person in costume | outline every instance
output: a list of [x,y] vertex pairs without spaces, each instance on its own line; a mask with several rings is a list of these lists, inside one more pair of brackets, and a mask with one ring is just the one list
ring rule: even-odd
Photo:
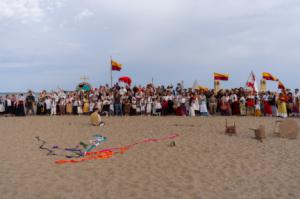
[[0,96],[0,115],[3,115],[5,112],[5,102],[2,96]]
[[78,115],[82,115],[83,113],[83,102],[79,97],[77,101],[78,101],[77,111]]
[[199,97],[200,115],[203,116],[208,116],[207,104],[206,95],[205,97],[204,92],[201,88]]
[[295,117],[299,117],[300,115],[300,102],[299,104],[300,100],[300,94],[299,89],[295,89],[295,92],[293,96],[293,113]]
[[15,94],[12,94],[10,100],[11,98],[11,109],[10,107],[11,111],[10,109],[10,114],[15,115],[16,111],[17,103],[17,98]]
[[77,97],[74,97],[73,101],[72,102],[72,114],[77,115],[78,113],[78,101]]
[[52,100],[49,96],[46,96],[45,101],[46,114],[48,115],[52,115],[51,114]]
[[25,96],[24,98],[23,94],[20,94],[20,95],[17,100],[16,103],[16,108],[15,115],[18,116],[25,116],[25,111],[24,107],[25,103]]
[[240,115],[242,116],[246,116],[247,115],[246,106],[246,100],[243,94],[240,98],[239,102],[240,104]]
[[255,116],[258,117],[262,116],[261,109],[261,103],[260,99],[258,99],[256,100],[255,109]]
[[11,106],[12,108],[12,103],[11,99],[9,95],[6,95],[5,100],[5,113],[8,114],[12,114],[12,109]]
[[278,116],[284,118],[288,117],[287,111],[287,107],[286,104],[288,100],[288,99],[287,95],[283,92],[279,94],[279,97],[277,101],[278,107]]
[[59,109],[59,114],[61,115],[65,115],[66,113],[66,100],[64,98],[60,98],[58,103]]
[[247,103],[246,101],[247,111],[247,115],[250,116],[254,116],[255,114],[255,95],[251,92],[250,92],[247,97]]
[[239,101],[238,100],[237,92],[233,91],[232,92],[230,96],[230,100],[231,104],[232,115],[240,115]]
[[265,93],[262,98],[263,99],[264,111],[264,115],[267,116],[272,116],[272,110],[271,103],[270,103],[272,99],[272,98],[269,91]]
[[287,110],[288,116],[293,116],[293,112],[294,100],[292,92],[288,92],[287,97]]
[[25,100],[26,114],[26,115],[30,115],[34,114],[35,96],[34,98],[32,91],[30,90],[29,89],[28,94]]
[[270,92],[270,96],[269,103],[271,107],[272,111],[272,115],[273,117],[277,117],[278,115],[277,100],[278,96],[277,93]]
[[220,106],[221,111],[221,115],[230,116],[231,114],[230,99],[228,92],[225,92],[221,98],[221,108]]
[[104,122],[103,122],[99,113],[99,110],[96,108],[94,108],[93,112],[90,116],[90,121],[93,126],[104,126]]
[[213,93],[209,99],[209,111],[211,115],[215,115],[217,111],[217,99]]

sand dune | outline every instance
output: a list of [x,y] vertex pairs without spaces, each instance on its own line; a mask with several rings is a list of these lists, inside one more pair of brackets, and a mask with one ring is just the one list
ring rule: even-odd
[[[52,117],[0,118],[0,161],[0,198],[52,198],[151,198],[180,198],[194,199],[205,198],[237,198],[241,199],[245,198],[300,198],[300,139],[290,140],[274,137],[272,132],[276,118],[232,117],[227,118],[229,123],[236,120],[238,135],[230,137],[224,134],[225,118],[221,117],[196,118],[166,117],[119,117],[104,118],[106,125],[102,127],[93,127],[88,124],[89,118],[84,116],[65,116],[63,117]],[[49,147],[56,145],[67,147],[73,147],[81,141],[88,141],[94,133],[100,133],[109,139],[98,146],[96,150],[113,147],[121,147],[148,138],[160,138],[174,132],[180,135],[176,140],[176,147],[168,147],[169,141],[141,144],[130,149],[124,154],[117,154],[109,159],[102,159],[73,164],[56,165],[54,161],[63,158],[56,156],[46,156],[46,151],[40,150],[35,135],[47,141]],[[253,138],[254,134],[249,128],[261,125],[266,125],[267,138],[262,144]]]

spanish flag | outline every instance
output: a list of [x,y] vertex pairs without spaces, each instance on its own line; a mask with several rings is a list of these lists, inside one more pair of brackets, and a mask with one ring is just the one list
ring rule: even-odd
[[265,72],[262,73],[263,79],[268,80],[274,81],[278,81],[278,78],[275,77],[269,73]]
[[278,89],[286,90],[284,89],[286,89],[282,82],[280,81],[278,81]]
[[111,69],[115,71],[120,71],[122,68],[122,64],[118,63],[117,61],[111,60]]
[[229,80],[229,75],[226,74],[214,73],[214,80],[221,80],[225,81]]

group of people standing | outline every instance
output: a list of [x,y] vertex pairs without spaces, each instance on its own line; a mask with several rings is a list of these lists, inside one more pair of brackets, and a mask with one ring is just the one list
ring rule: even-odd
[[280,92],[281,93],[267,91],[258,93],[239,88],[227,90],[221,90],[217,92],[210,90],[184,89],[180,83],[174,89],[173,86],[158,86],[156,87],[151,84],[144,86],[136,86],[132,87],[126,86],[120,86],[117,84],[111,88],[107,85],[90,91],[78,91],[66,92],[62,90],[55,92],[49,92],[43,91],[37,95],[30,91],[26,94],[12,95],[7,95],[4,97],[0,97],[0,114],[21,116],[30,115],[88,115],[92,113],[95,108],[99,111],[101,115],[111,116],[115,115],[119,116],[140,115],[163,115],[196,116],[223,115],[225,116],[236,115],[244,116],[246,115],[253,116],[275,116],[283,117],[300,116],[299,112],[300,106],[299,102],[300,98],[300,93],[298,89],[293,92],[289,90]]

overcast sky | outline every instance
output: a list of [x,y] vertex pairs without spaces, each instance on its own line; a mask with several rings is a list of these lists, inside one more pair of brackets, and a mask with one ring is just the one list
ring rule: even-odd
[[70,90],[75,88],[80,81],[81,76],[86,75],[94,87],[110,82],[110,56],[123,64],[123,71],[113,73],[114,79],[124,75],[133,77],[133,84],[144,84],[151,81],[152,76],[155,84],[166,84],[184,81],[185,86],[191,86],[196,79],[202,86],[213,87],[213,72],[230,73],[230,81],[222,83],[224,87],[243,87],[252,69],[259,80],[263,71],[269,72],[281,79],[286,86],[292,88],[300,87],[300,0],[294,0],[83,0],[0,0],[0,92],[9,91],[24,91],[31,89],[38,91],[42,89],[56,89],[60,87]]

